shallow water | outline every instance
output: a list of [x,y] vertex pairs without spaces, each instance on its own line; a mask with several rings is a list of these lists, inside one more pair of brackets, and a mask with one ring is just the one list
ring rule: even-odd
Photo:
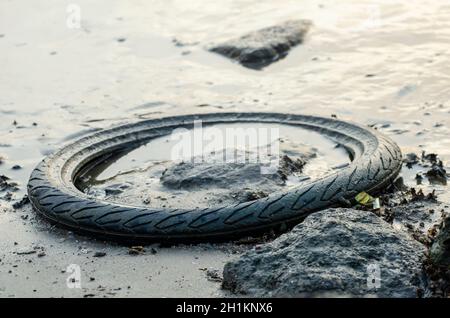
[[[41,159],[65,143],[94,130],[144,118],[190,113],[230,111],[270,111],[300,113],[328,116],[335,114],[340,118],[374,126],[397,142],[404,152],[437,152],[445,162],[450,162],[450,63],[450,2],[445,0],[429,1],[369,1],[294,0],[268,1],[200,1],[164,0],[126,2],[117,0],[77,1],[81,11],[81,28],[67,28],[67,1],[50,0],[35,2],[20,0],[0,2],[0,155],[4,157],[0,172],[19,182],[20,190],[13,195],[16,200],[22,197],[30,172]],[[300,18],[310,19],[314,25],[304,44],[292,50],[286,58],[260,71],[251,70],[204,50],[209,44],[236,37],[253,30],[287,20]],[[40,241],[42,234],[30,229],[31,224],[23,226],[18,214],[8,214],[7,221],[0,222],[0,232],[23,241]],[[448,202],[450,198],[448,187],[438,186],[440,200]],[[407,183],[414,184],[415,171],[403,170]],[[0,207],[9,212],[9,203],[0,200]],[[4,245],[1,250],[9,251],[12,247]],[[13,165],[20,165],[22,169],[12,170]]]

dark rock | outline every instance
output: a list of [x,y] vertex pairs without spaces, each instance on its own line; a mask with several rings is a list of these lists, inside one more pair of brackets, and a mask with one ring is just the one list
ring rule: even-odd
[[238,259],[225,264],[223,275],[223,287],[236,293],[257,297],[345,296],[354,297],[376,296],[381,297],[417,297],[417,289],[426,290],[426,284],[422,267],[425,256],[425,247],[404,233],[394,230],[391,225],[369,212],[346,209],[330,209],[309,215],[302,224],[298,225],[290,232],[285,234],[269,244],[258,246],[243,255]]
[[441,166],[443,165],[434,164],[431,169],[426,172],[426,175],[431,184],[438,184],[447,185],[447,174],[446,170]]
[[305,36],[311,25],[310,21],[302,20],[292,20],[278,25],[265,28],[245,35],[237,39],[226,42],[211,48],[210,51],[220,54],[237,61],[244,66],[253,69],[259,70],[266,66],[283,58],[287,55],[291,48],[303,42]]
[[404,160],[403,158],[403,162],[408,166],[406,167],[410,168],[412,167],[412,165],[419,163],[419,157],[414,153],[409,153],[407,155],[406,153]]
[[0,191],[11,191],[13,192],[19,190],[18,185],[16,182],[11,182],[9,177],[8,177],[4,175],[0,175]]
[[23,168],[19,165],[15,165],[11,168],[14,170],[19,170]]
[[107,196],[111,196],[118,195],[124,192],[124,190],[128,189],[130,186],[131,185],[124,183],[126,184],[115,184],[111,185],[104,189],[106,197]]
[[429,161],[431,163],[437,163],[438,161],[438,155],[434,153],[428,153],[427,155],[425,151],[423,151],[422,154],[422,160],[425,161]]

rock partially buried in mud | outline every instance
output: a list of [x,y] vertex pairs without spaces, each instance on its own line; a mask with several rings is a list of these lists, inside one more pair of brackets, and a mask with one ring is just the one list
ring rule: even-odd
[[217,187],[218,188],[228,188],[238,186],[240,191],[241,185],[248,186],[249,184],[256,185],[266,185],[270,188],[264,187],[262,189],[272,189],[277,186],[283,186],[289,175],[296,173],[300,173],[306,163],[306,159],[298,158],[292,158],[286,155],[281,155],[279,159],[278,167],[272,171],[264,171],[260,163],[245,162],[241,161],[235,162],[205,161],[196,163],[196,161],[182,162],[176,163],[164,171],[160,179],[162,184],[168,188],[177,189],[188,189]]
[[259,30],[245,35],[237,39],[229,41],[213,47],[208,50],[220,54],[237,61],[244,66],[253,69],[259,70],[283,58],[287,55],[291,48],[303,42],[305,36],[311,26],[311,22],[306,20],[292,20],[278,25],[265,28]]
[[325,297],[329,296],[370,297],[417,297],[417,292],[427,289],[422,266],[425,256],[425,247],[405,234],[394,230],[391,225],[369,212],[347,209],[328,209],[311,215],[301,224],[269,244],[258,246],[238,259],[225,264],[223,276],[223,287],[236,293],[259,297]]

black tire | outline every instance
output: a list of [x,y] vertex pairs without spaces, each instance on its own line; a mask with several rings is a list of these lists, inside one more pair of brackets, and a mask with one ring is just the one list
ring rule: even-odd
[[[34,208],[47,218],[76,230],[80,230],[115,238],[138,240],[184,240],[221,239],[247,234],[254,231],[267,229],[293,222],[297,222],[312,212],[336,205],[346,200],[352,199],[358,192],[365,191],[371,193],[385,186],[397,176],[401,168],[402,158],[400,149],[394,142],[372,129],[335,119],[291,114],[269,113],[217,113],[213,114],[189,115],[147,120],[97,132],[73,142],[42,161],[31,174],[28,185],[28,194]],[[202,120],[203,125],[219,123],[244,122],[260,122],[289,124],[316,131],[327,136],[343,146],[352,153],[354,159],[351,164],[335,173],[299,186],[288,191],[274,193],[265,198],[232,206],[214,207],[202,209],[170,209],[137,207],[106,202],[82,193],[74,185],[74,181],[85,165],[109,154],[139,145],[153,138],[167,134],[177,127],[192,128],[194,120]]]

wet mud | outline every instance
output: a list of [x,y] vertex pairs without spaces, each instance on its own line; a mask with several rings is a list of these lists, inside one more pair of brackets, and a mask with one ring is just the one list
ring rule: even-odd
[[[450,156],[450,124],[448,42],[450,32],[448,3],[441,1],[431,3],[415,0],[408,2],[381,0],[374,8],[373,1],[323,1],[320,5],[315,1],[280,1],[275,8],[272,3],[257,1],[232,2],[176,1],[132,2],[100,1],[94,5],[89,1],[77,1],[82,10],[81,28],[67,28],[65,4],[52,0],[43,4],[21,0],[0,3],[0,59],[3,65],[0,83],[0,231],[0,297],[62,297],[229,296],[220,286],[220,274],[225,264],[259,244],[273,241],[278,234],[269,233],[263,237],[243,239],[227,244],[163,247],[157,245],[138,247],[111,243],[72,233],[47,222],[36,215],[24,197],[29,174],[39,161],[73,139],[103,128],[147,118],[212,111],[276,111],[338,117],[372,127],[387,135],[399,144],[404,154],[415,153],[416,159],[407,158],[401,174],[407,187],[416,189],[381,200],[382,211],[366,211],[377,214],[393,227],[406,233],[425,246],[432,246],[442,226],[436,226],[450,199],[447,184]],[[211,43],[219,44],[295,19],[311,20],[313,24],[303,43],[281,53],[276,63],[266,64],[273,61],[273,52],[258,72],[205,49]],[[99,198],[159,206],[186,203],[176,201],[169,189],[155,189],[166,166],[162,165],[150,175],[136,171],[137,167],[147,167],[137,156],[134,167],[121,168],[120,162],[113,162],[100,180],[88,180]],[[326,154],[305,161],[301,174],[315,177],[345,163]],[[430,262],[425,264],[433,295],[448,296],[448,271]],[[68,267],[73,264],[80,265],[81,288],[69,288],[72,273]],[[248,196],[232,198],[235,202],[265,195],[251,187]],[[127,192],[141,188],[147,190],[127,196]],[[248,60],[262,63],[257,53]],[[434,163],[426,154],[439,153]],[[93,257],[97,253],[106,253],[101,257]],[[297,156],[285,153],[294,160]]]

